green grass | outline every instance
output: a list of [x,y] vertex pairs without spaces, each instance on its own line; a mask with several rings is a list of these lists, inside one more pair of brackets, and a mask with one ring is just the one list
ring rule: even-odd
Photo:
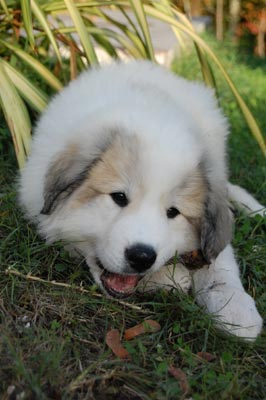
[[[6,127],[0,124],[0,193],[0,269],[0,313],[1,322],[0,349],[1,354],[0,375],[0,397],[8,399],[22,398],[27,399],[173,399],[184,398],[177,380],[166,371],[171,364],[182,369],[188,378],[192,399],[264,399],[266,391],[266,338],[265,331],[255,344],[251,345],[223,336],[215,330],[212,322],[195,303],[192,297],[175,293],[159,292],[153,295],[137,295],[129,301],[140,308],[135,309],[103,297],[91,282],[85,263],[78,263],[69,258],[61,245],[47,246],[38,236],[35,229],[24,220],[16,204],[16,173],[15,160]],[[231,181],[239,183],[254,193],[260,201],[265,203],[266,193],[266,171],[265,162],[257,145],[250,135],[228,89],[217,77],[222,105],[231,122],[233,132],[229,142]],[[240,264],[242,277],[246,290],[255,297],[260,313],[266,317],[266,297],[265,293],[266,271],[265,222],[262,218],[249,219],[242,215],[237,215],[234,243]],[[231,75],[254,112],[264,131],[266,127],[265,112],[266,84],[265,63],[258,63],[255,59],[241,58],[236,50],[213,43]],[[132,326],[148,318],[155,319],[161,323],[161,332],[140,336],[126,345],[131,357],[130,361],[119,361],[105,345],[105,336],[108,329],[117,328],[122,333],[125,328]],[[9,266],[25,274],[30,273],[45,280],[62,282],[78,286],[82,284],[90,293],[81,293],[77,290],[36,282],[4,274]],[[192,54],[173,65],[177,72],[191,79],[200,78],[195,58]],[[200,360],[196,355],[199,351],[206,351],[217,357],[211,362]]]
[[[228,118],[231,125],[231,134],[228,147],[230,163],[231,180],[246,187],[262,201],[266,198],[266,168],[265,159],[259,150],[257,144],[253,139],[228,87],[219,74],[214,71],[218,88],[219,102]],[[266,85],[266,79],[265,74],[266,62],[264,61],[242,53],[230,43],[226,42],[219,45],[208,36],[206,38],[211,46],[217,53],[221,59],[227,71],[238,88],[244,99],[247,103],[259,124],[265,137],[266,128],[265,109]],[[196,54],[190,54],[181,60],[176,60],[173,65],[174,70],[179,74],[191,80],[201,80],[201,73],[199,69]]]

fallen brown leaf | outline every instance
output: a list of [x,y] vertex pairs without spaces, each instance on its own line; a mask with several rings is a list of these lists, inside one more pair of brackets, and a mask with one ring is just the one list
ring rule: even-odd
[[121,359],[129,359],[130,357],[129,353],[128,352],[122,345],[120,339],[120,334],[118,330],[116,329],[114,329],[107,332],[106,339],[106,343],[111,350],[112,350],[115,355]]
[[199,357],[206,361],[210,362],[216,359],[216,356],[210,353],[206,352],[198,352],[197,355]]
[[158,332],[161,328],[160,324],[156,321],[152,320],[144,320],[142,323],[130,328],[125,330],[124,337],[125,340],[130,340],[137,336],[145,333],[150,332],[155,333],[153,332]]
[[178,380],[180,387],[181,390],[184,395],[188,394],[189,390],[189,386],[186,374],[179,368],[177,368],[173,366],[169,366],[168,368],[168,372],[174,377]]

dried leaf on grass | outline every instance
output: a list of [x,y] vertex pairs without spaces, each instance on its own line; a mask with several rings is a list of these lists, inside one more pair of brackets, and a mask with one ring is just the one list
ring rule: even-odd
[[175,378],[176,378],[179,383],[180,388],[182,392],[184,395],[188,394],[189,390],[189,386],[186,374],[179,368],[177,368],[173,366],[169,366],[168,368],[168,372]]
[[198,351],[197,356],[206,361],[210,362],[216,359],[216,356],[210,353],[206,352],[199,352]]
[[144,320],[143,322],[135,326],[125,330],[124,337],[125,340],[130,340],[142,334],[149,332],[149,333],[153,333],[157,332],[161,330],[161,328],[160,324],[156,321],[152,320]]
[[[135,326],[126,330],[125,329],[124,340],[130,340],[139,335],[146,333],[151,333],[158,332],[161,328],[160,324],[156,321],[152,320],[144,320],[142,323]],[[123,346],[120,339],[120,333],[116,328],[107,332],[106,339],[106,343],[111,350],[112,350],[115,355],[121,359],[129,359],[130,356],[127,350]]]
[[120,334],[118,330],[116,329],[114,329],[107,332],[106,339],[106,343],[111,350],[112,350],[115,355],[121,359],[129,359],[130,357],[129,353],[128,352],[122,345],[120,339]]

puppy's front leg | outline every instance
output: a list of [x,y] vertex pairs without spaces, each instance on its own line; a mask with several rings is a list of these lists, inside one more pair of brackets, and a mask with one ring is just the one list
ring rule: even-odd
[[218,328],[247,340],[254,340],[260,333],[262,326],[262,320],[256,308],[254,300],[245,291],[239,278],[239,268],[236,262],[233,251],[232,246],[228,245],[219,255],[213,263],[195,272],[193,276],[193,285],[195,292],[196,299],[199,305],[205,306],[207,311],[217,317],[216,324]]

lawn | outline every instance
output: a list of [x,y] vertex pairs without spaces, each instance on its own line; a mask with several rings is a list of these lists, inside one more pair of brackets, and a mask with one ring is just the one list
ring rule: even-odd
[[[162,291],[152,295],[136,295],[125,303],[104,298],[91,281],[85,263],[78,263],[69,258],[61,243],[49,247],[39,238],[35,229],[24,220],[16,203],[16,164],[7,129],[2,119],[0,123],[0,215],[1,219],[0,226],[0,291],[1,330],[0,343],[1,360],[0,369],[0,398],[7,399],[118,399],[124,400],[153,399],[264,399],[266,391],[266,330],[253,346],[225,336],[215,330],[212,322],[195,303],[193,298],[176,292],[170,293]],[[229,90],[217,75],[220,102],[231,123],[232,133],[229,143],[231,181],[239,183],[255,194],[258,200],[265,203],[266,195],[266,164],[258,146],[250,134]],[[254,297],[261,314],[266,317],[266,269],[265,218],[249,219],[240,213],[236,217],[234,244],[241,269],[241,274],[246,290]],[[218,45],[208,38],[254,113],[263,131],[266,131],[265,107],[266,89],[265,62],[242,54],[231,45]],[[145,319],[154,319],[162,325],[158,333],[147,333],[124,344],[130,355],[130,360],[121,360],[115,357],[105,343],[106,334],[110,329],[117,328],[122,336],[125,329],[140,323]],[[180,60],[175,60],[173,68],[176,72],[190,79],[201,79],[194,53]],[[184,372],[177,379],[168,372],[171,365]],[[23,275],[17,276],[5,273],[9,267]],[[40,278],[42,282],[27,279],[27,274]],[[61,282],[67,286],[59,286],[54,283]]]

